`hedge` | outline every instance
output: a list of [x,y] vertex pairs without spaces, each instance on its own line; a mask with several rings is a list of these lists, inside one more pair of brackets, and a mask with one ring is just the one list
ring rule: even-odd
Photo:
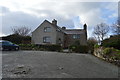
[[23,50],[41,50],[54,51],[61,51],[62,49],[63,48],[59,45],[43,45],[29,44],[19,44],[20,48]]
[[82,53],[87,53],[88,51],[88,46],[82,45],[77,45],[79,46],[74,45],[70,45],[72,46],[69,46],[69,49],[73,51],[71,52]]

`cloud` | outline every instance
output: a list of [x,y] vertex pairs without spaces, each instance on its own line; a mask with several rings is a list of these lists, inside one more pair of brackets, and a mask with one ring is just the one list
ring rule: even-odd
[[[87,23],[88,25],[88,30],[91,30],[97,24],[101,22],[111,22],[106,18],[108,17],[103,17],[103,15],[108,16],[111,18],[116,16],[117,12],[116,11],[117,7],[114,6],[114,9],[112,6],[118,3],[96,2],[77,2],[73,1],[67,2],[67,0],[65,1],[51,1],[47,2],[42,0],[43,1],[39,0],[34,1],[32,0],[20,0],[22,1],[14,0],[10,1],[6,0],[2,0],[0,4],[2,8],[2,12],[0,12],[0,14],[4,14],[5,15],[0,15],[0,18],[2,18],[3,33],[5,34],[9,34],[13,32],[11,32],[11,27],[14,26],[28,26],[33,30],[44,20],[46,19],[50,21],[52,21],[52,19],[57,19],[58,21],[58,25],[61,26],[65,26],[68,28],[83,28],[82,24]],[[113,13],[109,13],[111,11]],[[91,31],[89,31],[90,34]],[[105,9],[106,11],[103,10]],[[105,12],[108,11],[109,11],[109,12]]]
[[0,37],[3,36],[8,36],[0,32]]
[[25,26],[29,27],[33,29],[34,27],[38,27],[36,26],[42,21],[40,19],[34,16],[26,14],[27,13],[19,12],[12,12],[8,14],[6,14],[6,15],[2,17],[2,24],[3,28],[2,26],[2,32],[6,34],[8,34],[12,33],[11,28],[15,26],[19,27],[24,26]]

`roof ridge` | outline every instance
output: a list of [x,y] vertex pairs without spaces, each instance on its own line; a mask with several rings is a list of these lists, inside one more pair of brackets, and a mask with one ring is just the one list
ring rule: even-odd
[[82,29],[65,29],[68,30],[84,30]]

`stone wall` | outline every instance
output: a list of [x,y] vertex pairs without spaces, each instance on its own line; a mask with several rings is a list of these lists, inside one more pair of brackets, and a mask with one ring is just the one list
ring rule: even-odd
[[94,49],[94,53],[93,54],[98,57],[103,58],[104,58],[103,55],[103,48],[101,47],[99,48]]
[[94,49],[94,53],[93,53],[95,56],[100,58],[106,61],[114,64],[118,66],[120,66],[120,59],[113,58],[117,56],[113,55],[115,54],[111,52],[109,55],[104,54],[104,52],[105,48],[101,47]]

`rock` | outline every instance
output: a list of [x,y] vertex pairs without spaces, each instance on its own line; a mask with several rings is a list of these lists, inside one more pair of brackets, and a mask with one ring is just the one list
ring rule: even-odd
[[24,65],[18,65],[17,68],[24,68]]
[[57,68],[60,70],[65,69],[62,67]]
[[29,73],[31,69],[27,66],[21,65],[23,66],[18,66],[14,68],[11,72],[14,74],[28,74]]

